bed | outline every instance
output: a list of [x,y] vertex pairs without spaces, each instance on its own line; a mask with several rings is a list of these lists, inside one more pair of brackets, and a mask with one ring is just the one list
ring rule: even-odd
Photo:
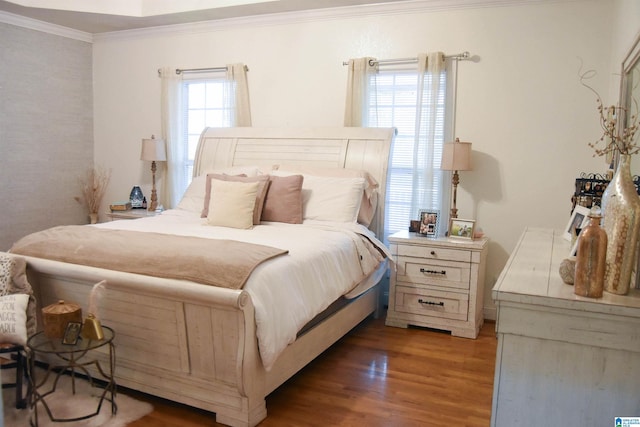
[[[131,240],[134,233],[150,236],[167,232],[178,234],[175,245],[137,239],[142,246],[130,245],[140,254],[148,252],[162,257],[161,246],[169,254],[188,253],[186,247],[204,230],[225,242],[224,250],[246,253],[258,245],[268,252],[244,273],[241,285],[202,284],[205,276],[172,276],[173,270],[192,270],[186,267],[151,273],[143,256],[132,271],[115,270],[93,261],[79,264],[42,255],[25,255],[28,276],[41,307],[63,300],[79,303],[86,315],[92,289],[97,282],[107,281],[96,302],[99,320],[116,331],[117,358],[116,381],[122,386],[214,412],[218,423],[235,426],[254,426],[267,416],[265,397],[369,315],[380,310],[379,283],[388,267],[388,253],[375,237],[383,234],[388,159],[395,129],[349,128],[207,128],[201,135],[194,163],[194,180],[178,207],[153,218],[116,221],[89,227],[97,233],[105,232]],[[211,198],[227,192],[253,191],[257,186],[223,182],[232,173],[256,168],[258,175],[274,176],[283,182],[301,174],[305,199],[303,225],[264,220],[247,229],[214,222],[230,215],[205,202],[213,211],[199,213],[202,205],[199,185],[208,184]],[[362,199],[357,208],[358,222],[368,222],[367,227],[331,216],[341,210],[313,197],[324,193],[328,184],[359,182]],[[323,253],[323,264],[300,266],[301,272],[284,263],[292,259],[303,265],[317,252]],[[349,261],[330,273],[328,267],[336,251]],[[285,289],[291,275],[306,284],[300,292]],[[270,325],[282,317],[293,318],[292,326]],[[298,311],[298,302],[307,298],[316,306]],[[288,294],[293,297],[286,309],[280,306]],[[367,221],[360,221],[368,199]],[[325,292],[331,300],[316,301]],[[62,253],[63,243],[51,245]],[[168,262],[153,263],[153,270]],[[206,176],[214,171],[218,180]],[[262,213],[267,212],[268,194]],[[312,251],[310,242],[320,243]],[[347,281],[334,288],[332,283]],[[304,185],[317,185],[310,190]]]

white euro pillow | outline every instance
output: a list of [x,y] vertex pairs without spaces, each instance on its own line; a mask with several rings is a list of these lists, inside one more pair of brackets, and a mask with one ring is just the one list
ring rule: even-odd
[[[360,208],[366,179],[359,177],[344,178],[340,177],[324,177],[303,174],[302,192],[303,202],[303,219],[342,222],[356,222]],[[276,176],[287,176],[293,173],[279,170],[270,172]]]
[[237,167],[232,167],[206,171],[202,174],[193,178],[182,197],[176,208],[198,213],[202,212],[205,200],[206,192],[207,174],[243,175],[249,177],[254,177],[261,173],[257,166],[235,166]]

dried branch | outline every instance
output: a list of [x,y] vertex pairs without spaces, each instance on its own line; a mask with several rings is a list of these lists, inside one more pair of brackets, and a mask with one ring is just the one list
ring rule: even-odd
[[620,129],[621,123],[617,118],[630,113],[625,107],[615,106],[604,107],[599,93],[585,82],[597,74],[593,69],[580,74],[580,83],[596,95],[597,109],[600,116],[600,124],[604,134],[596,141],[587,144],[596,151],[594,155],[602,156],[611,153],[619,152],[617,153],[632,155],[640,152],[640,148],[637,141],[634,141],[636,132],[638,131],[638,105],[636,99],[631,99],[636,112],[628,117],[628,126]]
[[76,197],[75,199],[80,202],[82,200],[88,209],[89,213],[98,213],[103,198],[111,176],[111,170],[107,170],[98,167],[94,167],[88,169],[83,176],[79,178],[80,185],[81,187],[82,197]]

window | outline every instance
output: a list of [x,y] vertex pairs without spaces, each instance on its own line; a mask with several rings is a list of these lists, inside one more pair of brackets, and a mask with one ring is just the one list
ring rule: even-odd
[[[410,219],[418,219],[420,209],[439,209],[444,220],[448,217],[448,209],[443,209],[443,193],[448,188],[444,181],[443,171],[439,170],[445,136],[446,86],[446,73],[443,71],[439,79],[432,79],[430,75],[420,76],[416,70],[398,69],[382,69],[376,74],[371,76],[368,83],[369,102],[367,116],[370,126],[387,127],[396,127],[398,132],[393,145],[389,168],[385,225],[385,237],[395,232],[408,229]],[[419,78],[424,78],[421,98],[418,93],[420,89]],[[432,84],[439,84],[439,90],[432,90]],[[436,99],[431,99],[434,93],[438,94]],[[417,104],[422,99],[421,105]]]
[[185,174],[184,181],[187,185],[191,182],[193,171],[193,164],[200,135],[205,127],[231,127],[232,109],[233,104],[224,98],[229,95],[226,89],[227,81],[223,72],[218,77],[196,78],[183,80],[182,101],[184,108],[183,127],[183,134],[185,166],[183,170]]

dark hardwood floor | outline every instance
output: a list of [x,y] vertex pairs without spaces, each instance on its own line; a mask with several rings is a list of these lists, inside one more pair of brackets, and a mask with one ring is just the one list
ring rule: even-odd
[[[490,420],[495,359],[497,342],[494,331],[495,323],[485,323],[477,340],[454,337],[442,332],[415,328],[403,329],[384,326],[384,318],[366,320],[287,382],[267,397],[267,417],[259,427],[288,426],[470,426],[489,426]],[[130,425],[130,427],[176,427],[217,426],[211,413],[122,389],[121,392],[150,402],[155,406],[152,413]]]

